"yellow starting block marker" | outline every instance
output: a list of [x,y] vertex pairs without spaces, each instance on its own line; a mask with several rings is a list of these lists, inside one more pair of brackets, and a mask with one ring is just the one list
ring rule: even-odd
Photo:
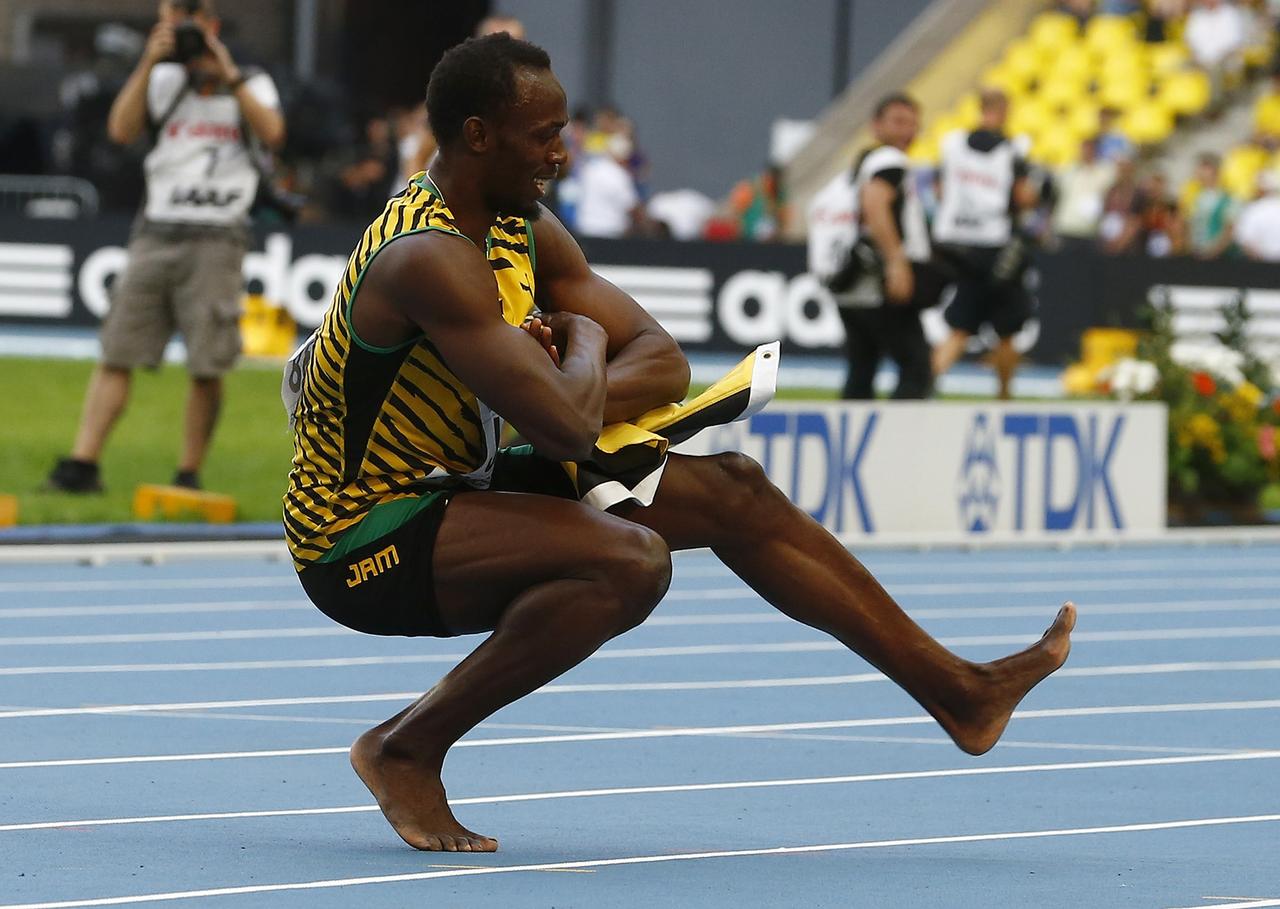
[[228,495],[165,485],[141,484],[136,488],[133,503],[133,515],[140,520],[164,519],[169,520],[202,520],[209,523],[229,523],[235,520],[237,507],[234,498]]
[[0,494],[0,527],[10,527],[17,524],[18,512],[18,501],[16,496],[8,494]]

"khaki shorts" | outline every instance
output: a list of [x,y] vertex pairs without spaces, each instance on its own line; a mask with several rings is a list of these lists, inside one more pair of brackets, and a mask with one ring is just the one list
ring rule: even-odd
[[165,347],[176,331],[182,334],[187,350],[188,373],[197,378],[216,378],[229,370],[240,353],[239,317],[243,284],[242,265],[247,246],[247,234],[242,231],[144,225],[135,233],[128,247],[128,264],[113,286],[111,307],[101,327],[102,363],[116,368],[154,367],[160,364]]

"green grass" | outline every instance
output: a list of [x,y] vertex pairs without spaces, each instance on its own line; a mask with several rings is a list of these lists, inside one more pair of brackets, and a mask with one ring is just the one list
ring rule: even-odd
[[[180,449],[187,376],[180,366],[166,366],[154,372],[136,371],[129,406],[110,439],[102,460],[105,495],[71,495],[43,492],[39,489],[56,459],[69,453],[79,419],[85,388],[93,366],[91,362],[0,357],[0,491],[19,497],[19,524],[131,522],[131,502],[139,483],[168,483],[172,479]],[[201,478],[205,489],[233,495],[238,504],[238,521],[278,521],[291,455],[291,442],[279,396],[280,372],[277,366],[245,365],[227,376],[222,418]]]
[[[71,495],[39,491],[55,460],[68,454],[76,431],[92,362],[0,357],[0,492],[18,496],[20,525],[132,522],[131,503],[136,486],[142,483],[168,483],[173,476],[180,447],[187,378],[181,366],[165,366],[154,372],[136,371],[129,406],[109,440],[101,464],[105,495]],[[205,489],[234,496],[238,505],[238,521],[278,521],[291,455],[291,442],[279,397],[279,365],[250,363],[240,366],[227,377],[222,417],[201,478]],[[835,392],[824,390],[780,389],[779,397],[789,399],[835,399]]]

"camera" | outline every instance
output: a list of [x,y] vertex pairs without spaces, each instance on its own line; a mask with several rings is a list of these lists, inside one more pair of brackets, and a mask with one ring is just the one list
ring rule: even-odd
[[171,0],[172,6],[186,17],[175,25],[174,30],[175,45],[172,60],[183,65],[204,54],[208,49],[202,28],[191,18],[202,9],[200,0]]

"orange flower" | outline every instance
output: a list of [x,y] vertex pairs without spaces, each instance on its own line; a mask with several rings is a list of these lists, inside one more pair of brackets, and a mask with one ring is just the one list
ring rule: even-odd
[[1212,377],[1208,374],[1204,372],[1194,372],[1191,377],[1194,389],[1201,395],[1207,397],[1213,395],[1216,390],[1216,385]]

